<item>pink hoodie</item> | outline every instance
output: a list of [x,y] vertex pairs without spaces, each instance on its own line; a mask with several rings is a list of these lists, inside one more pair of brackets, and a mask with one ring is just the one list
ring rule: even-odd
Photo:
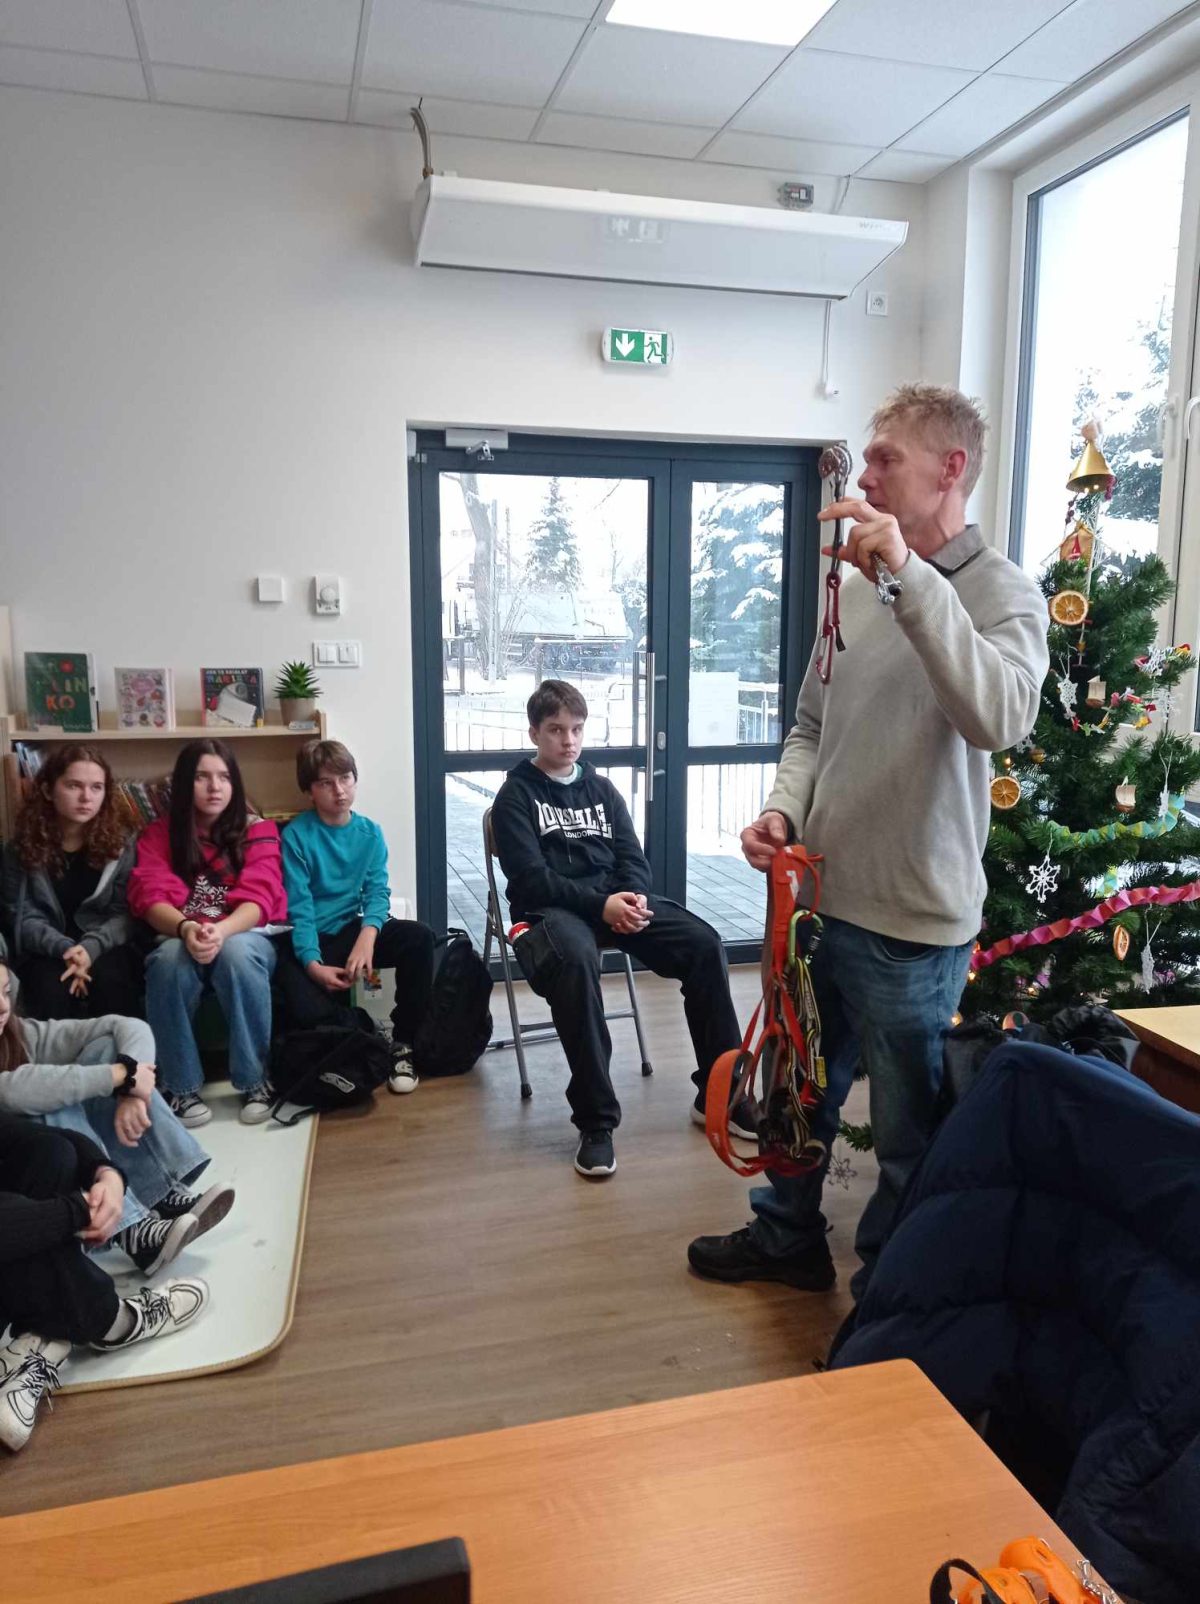
[[[210,842],[200,843],[213,880],[225,883],[227,909],[252,901],[261,909],[261,924],[286,920],[287,904],[282,878],[280,840],[276,823],[260,819],[251,821],[245,838],[245,860],[240,874],[230,882],[228,867]],[[152,904],[163,903],[182,910],[190,898],[192,888],[175,873],[171,860],[168,820],[164,817],[147,826],[137,842],[137,862],[130,876],[127,897],[130,913],[143,920]]]

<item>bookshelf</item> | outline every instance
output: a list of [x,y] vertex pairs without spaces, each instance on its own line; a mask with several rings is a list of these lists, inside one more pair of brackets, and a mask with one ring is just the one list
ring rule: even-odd
[[277,722],[250,729],[222,726],[202,726],[197,720],[163,731],[118,728],[101,720],[101,729],[79,734],[24,727],[24,719],[11,714],[0,717],[0,764],[3,770],[3,785],[0,789],[0,832],[8,840],[22,799],[22,783],[14,750],[15,741],[43,747],[78,741],[101,749],[118,780],[154,781],[170,774],[180,747],[193,738],[216,737],[233,745],[249,799],[258,810],[300,810],[305,804],[295,785],[295,757],[302,745],[313,739],[326,739],[326,717],[318,711],[316,731],[294,731]]

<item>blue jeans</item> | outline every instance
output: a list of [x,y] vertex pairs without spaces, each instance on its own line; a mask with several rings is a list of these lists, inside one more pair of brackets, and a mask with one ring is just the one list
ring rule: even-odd
[[[942,1077],[942,1045],[965,984],[973,942],[951,947],[925,945],[880,935],[835,918],[825,918],[823,939],[813,958],[811,974],[821,1019],[828,1088],[812,1134],[832,1148],[844,1103],[860,1061],[869,1079],[870,1115],[880,1179],[859,1223],[854,1246],[863,1264],[850,1284],[856,1299],[864,1288],[902,1192],[933,1130],[935,1101]],[[820,1202],[827,1164],[808,1175],[791,1178],[768,1172],[769,1185],[751,1190],[752,1240],[766,1253],[778,1257],[800,1253],[824,1238],[826,1226]]]
[[203,1070],[191,1025],[204,992],[210,988],[219,1001],[228,1028],[230,1077],[236,1090],[245,1093],[265,1081],[272,1020],[271,981],[277,952],[270,938],[255,930],[227,936],[216,959],[209,966],[196,963],[181,940],[172,937],[153,949],[146,961],[146,993],[147,1019],[157,1043],[159,1084],[172,1093],[198,1092],[203,1084]]
[[[117,1101],[114,1097],[98,1097],[39,1116],[47,1126],[74,1130],[96,1143],[125,1175],[127,1183],[119,1230],[136,1223],[158,1204],[175,1185],[188,1185],[210,1164],[210,1158],[185,1126],[177,1119],[157,1090],[152,1095],[149,1107],[151,1125],[134,1148],[123,1146],[116,1137],[114,1125]],[[115,1063],[118,1047],[113,1037],[101,1037],[92,1042],[81,1055],[81,1063]]]

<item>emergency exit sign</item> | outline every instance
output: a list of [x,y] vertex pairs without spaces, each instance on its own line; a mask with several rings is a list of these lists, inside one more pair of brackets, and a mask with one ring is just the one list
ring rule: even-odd
[[610,328],[605,329],[602,339],[602,355],[607,362],[649,366],[665,366],[672,360],[674,345],[673,337],[669,332],[660,330]]

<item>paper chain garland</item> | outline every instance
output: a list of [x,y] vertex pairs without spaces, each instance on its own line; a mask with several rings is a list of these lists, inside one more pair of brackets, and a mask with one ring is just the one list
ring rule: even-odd
[[1145,905],[1165,906],[1200,900],[1200,879],[1177,887],[1141,887],[1119,892],[1087,911],[1070,919],[1060,919],[1005,939],[984,950],[977,950],[971,957],[970,970],[976,972],[1015,952],[1029,947],[1042,946],[1077,932],[1098,927],[1117,914],[1130,908]]
[[1117,840],[1127,835],[1141,839],[1152,839],[1170,832],[1178,823],[1186,801],[1183,793],[1173,793],[1169,799],[1167,813],[1157,819],[1129,824],[1114,823],[1080,832],[1070,830],[1048,820],[1045,827],[1049,834],[1050,849],[1058,852],[1073,851]]

